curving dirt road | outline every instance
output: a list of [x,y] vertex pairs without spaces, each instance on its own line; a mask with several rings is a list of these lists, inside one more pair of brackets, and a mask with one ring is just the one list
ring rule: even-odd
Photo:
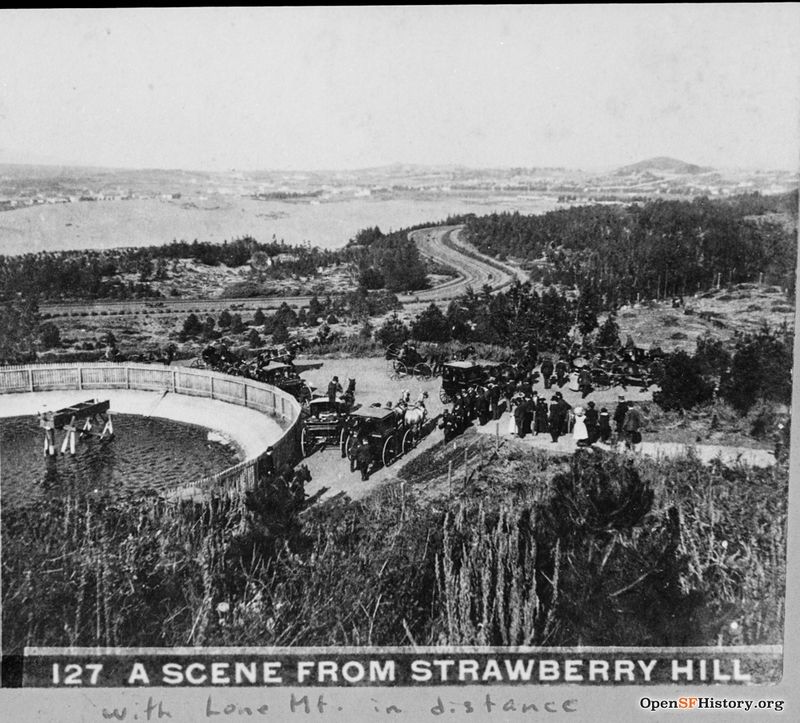
[[426,228],[411,232],[410,236],[415,242],[421,254],[439,263],[452,267],[459,273],[459,277],[446,282],[431,289],[418,292],[411,297],[400,296],[404,303],[414,300],[424,302],[449,300],[465,293],[468,287],[478,291],[488,284],[494,290],[502,289],[512,283],[515,278],[525,279],[525,272],[520,271],[482,255],[460,239],[462,226]]
[[[415,240],[422,255],[455,269],[460,276],[429,289],[397,296],[403,304],[425,303],[450,300],[464,293],[469,286],[478,291],[487,283],[495,290],[504,288],[517,276],[524,279],[524,273],[481,255],[467,246],[460,238],[461,226],[427,228],[411,232],[410,237]],[[101,311],[111,315],[138,314],[163,315],[186,314],[193,310],[202,313],[220,312],[224,309],[246,311],[277,308],[284,302],[292,306],[303,306],[309,303],[311,296],[271,296],[247,298],[163,299],[66,303],[42,303],[39,310],[53,318]]]

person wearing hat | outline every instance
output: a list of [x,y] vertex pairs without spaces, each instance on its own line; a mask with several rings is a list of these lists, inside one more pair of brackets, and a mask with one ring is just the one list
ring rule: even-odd
[[520,396],[517,401],[516,405],[513,412],[517,433],[520,438],[524,438],[526,430],[525,425],[526,418],[528,411],[528,402],[527,398]]
[[338,376],[333,376],[328,386],[327,392],[328,396],[329,404],[334,405],[336,401],[337,392],[340,395],[343,391],[341,384],[339,383]]
[[552,378],[554,366],[551,360],[545,359],[542,363],[540,367],[541,374],[543,378],[545,389],[550,389],[552,384]]
[[549,427],[548,416],[548,406],[544,394],[536,399],[535,419],[534,428],[535,434],[542,433],[547,433]]
[[557,392],[551,399],[551,401],[548,412],[549,430],[553,444],[557,442],[564,426],[566,422],[566,409],[562,402]]
[[372,453],[369,441],[364,437],[358,447],[355,455],[358,468],[361,472],[361,477],[362,481],[367,481],[369,477],[369,468],[372,462]]
[[615,428],[618,440],[622,440],[624,436],[623,431],[623,425],[627,412],[630,407],[630,403],[625,400],[625,396],[621,394],[619,397],[619,401],[614,413],[613,420],[614,418]]
[[575,420],[573,428],[573,438],[578,447],[585,447],[589,445],[589,436],[585,420],[585,414],[583,408],[579,406],[574,409]]
[[589,444],[593,444],[599,438],[598,421],[598,411],[596,408],[594,401],[589,401],[585,413],[585,421],[589,438]]
[[623,432],[627,449],[631,450],[635,450],[637,445],[642,441],[642,436],[640,430],[643,425],[643,417],[638,407],[632,404],[628,409],[623,424]]
[[604,406],[600,411],[598,419],[598,433],[600,441],[607,444],[612,435],[611,422],[610,415],[607,409]]

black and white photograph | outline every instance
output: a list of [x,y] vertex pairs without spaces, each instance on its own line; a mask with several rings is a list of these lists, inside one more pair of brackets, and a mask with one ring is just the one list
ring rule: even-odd
[[[755,721],[786,713],[788,678],[787,565],[800,165],[800,6],[793,4],[46,9],[0,11],[0,515],[2,692],[25,720],[462,720],[597,719],[598,712],[651,720],[682,710],[750,713]],[[599,688],[625,697],[593,705]]]

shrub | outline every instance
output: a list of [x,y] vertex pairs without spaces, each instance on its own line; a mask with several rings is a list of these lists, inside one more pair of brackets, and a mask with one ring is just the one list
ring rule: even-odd
[[379,329],[375,333],[375,339],[386,347],[394,344],[396,345],[401,344],[409,338],[410,334],[408,327],[399,318],[395,312],[387,318]]
[[447,319],[436,304],[431,303],[428,308],[413,321],[411,327],[411,334],[413,338],[422,341],[436,341],[447,342],[451,337],[451,330]]
[[714,388],[712,384],[704,378],[700,362],[682,350],[669,355],[664,359],[659,391],[654,393],[653,398],[656,403],[664,409],[686,410],[712,398]]
[[766,329],[755,335],[746,335],[738,341],[729,370],[721,384],[721,394],[743,415],[760,399],[791,404],[792,336],[782,338]]

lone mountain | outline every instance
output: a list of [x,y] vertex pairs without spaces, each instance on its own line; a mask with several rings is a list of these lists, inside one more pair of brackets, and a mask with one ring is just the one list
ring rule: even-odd
[[616,171],[616,175],[628,175],[646,173],[663,173],[687,175],[692,175],[709,172],[713,168],[703,167],[676,159],[668,157],[655,157],[622,167]]

